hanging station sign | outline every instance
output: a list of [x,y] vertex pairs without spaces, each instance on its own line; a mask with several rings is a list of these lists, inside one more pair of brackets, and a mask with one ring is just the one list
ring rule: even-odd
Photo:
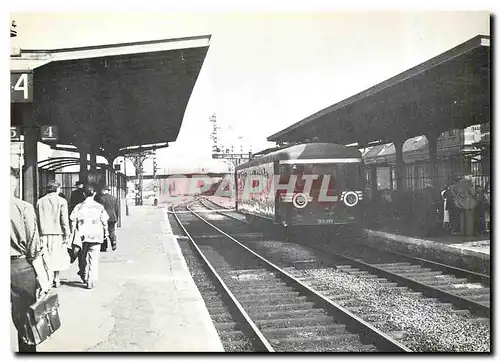
[[58,139],[58,131],[57,126],[51,125],[44,125],[40,127],[40,137],[41,141],[57,141]]
[[29,103],[33,102],[33,72],[21,72],[11,71],[11,77],[10,81],[11,87],[11,103]]

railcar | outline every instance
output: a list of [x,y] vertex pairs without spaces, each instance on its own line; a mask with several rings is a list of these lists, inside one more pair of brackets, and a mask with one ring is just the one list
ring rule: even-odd
[[357,148],[327,143],[309,143],[295,145],[273,151],[235,167],[236,201],[236,208],[250,220],[266,220],[285,228],[305,226],[322,226],[359,225],[362,215],[364,182],[362,158],[361,153]]

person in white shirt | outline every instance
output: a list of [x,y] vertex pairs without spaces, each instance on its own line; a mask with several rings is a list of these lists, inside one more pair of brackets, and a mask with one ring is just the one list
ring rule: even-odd
[[72,223],[72,227],[76,227],[82,239],[82,248],[80,262],[80,269],[79,274],[82,280],[86,285],[88,289],[94,288],[98,279],[98,262],[101,244],[104,240],[108,238],[108,221],[109,217],[103,206],[94,200],[95,192],[93,186],[86,186],[84,192],[86,199],[81,203],[77,205],[71,214],[70,219]]

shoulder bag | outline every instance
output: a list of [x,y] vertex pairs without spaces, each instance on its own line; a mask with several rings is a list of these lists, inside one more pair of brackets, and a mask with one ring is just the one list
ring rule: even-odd
[[58,295],[54,292],[50,292],[45,294],[33,304],[29,308],[26,314],[25,332],[23,338],[28,345],[37,345],[41,343],[53,334],[61,326],[58,309],[59,307]]

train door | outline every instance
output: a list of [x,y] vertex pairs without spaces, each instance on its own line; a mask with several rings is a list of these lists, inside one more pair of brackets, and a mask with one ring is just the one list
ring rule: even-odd
[[[289,206],[289,204],[284,202],[279,191],[277,187],[279,185],[274,185],[274,193],[275,207],[274,222],[277,224],[288,224],[287,216],[288,214],[287,209]],[[291,172],[291,168],[289,164],[280,164],[279,161],[274,161],[274,175],[280,176],[276,178],[279,184],[288,184],[290,178]]]

